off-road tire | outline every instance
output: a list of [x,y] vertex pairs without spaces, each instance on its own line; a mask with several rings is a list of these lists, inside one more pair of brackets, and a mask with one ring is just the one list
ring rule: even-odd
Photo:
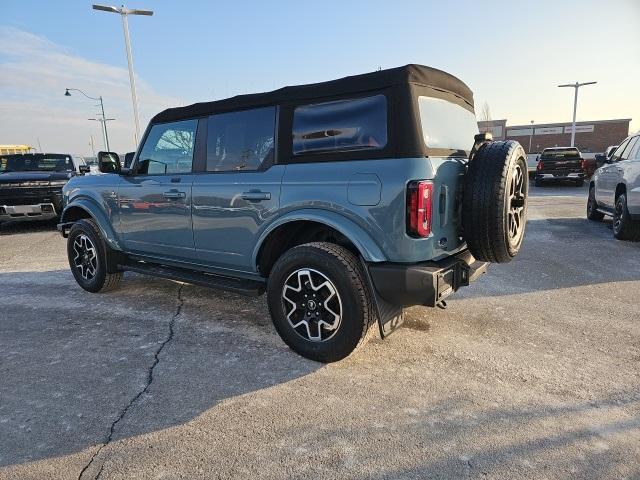
[[[354,254],[345,248],[335,244],[323,242],[313,242],[294,247],[283,254],[276,263],[269,276],[267,291],[267,298],[270,315],[276,330],[283,340],[293,351],[309,359],[325,363],[335,362],[345,358],[365,343],[374,330],[373,325],[377,319],[368,285],[359,260]],[[312,269],[319,272],[331,281],[337,290],[341,303],[341,320],[336,332],[330,338],[320,341],[309,340],[298,334],[287,318],[287,310],[283,296],[285,281],[294,273],[301,269]]]
[[[81,219],[74,223],[69,232],[67,244],[67,251],[70,268],[77,283],[85,290],[93,293],[102,292],[107,292],[118,288],[122,278],[123,272],[107,273],[107,256],[112,254],[105,244],[99,229],[93,219]],[[74,251],[74,243],[81,234],[87,237],[96,250],[96,258],[97,266],[95,269],[95,274],[91,279],[84,278],[74,263],[74,259],[78,254]]]
[[592,221],[596,222],[600,222],[604,219],[604,214],[597,210],[598,206],[595,197],[595,186],[590,186],[589,191],[587,203],[587,218]]
[[627,207],[626,194],[622,192],[616,199],[613,218],[613,229],[614,237],[620,240],[640,241],[640,221],[636,221],[631,218]]
[[[518,142],[510,140],[491,142],[483,144],[468,165],[468,169],[464,179],[462,210],[463,235],[470,251],[476,259],[487,262],[506,263],[510,261],[517,255],[523,241],[527,212],[528,181],[526,157],[523,148]],[[518,184],[522,191],[521,200],[514,204],[510,189],[516,173],[522,177]],[[513,208],[519,210],[519,218],[517,235],[512,236],[509,228],[511,220],[510,214]]]

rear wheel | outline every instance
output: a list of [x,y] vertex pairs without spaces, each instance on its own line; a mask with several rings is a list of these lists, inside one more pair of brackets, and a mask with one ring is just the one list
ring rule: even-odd
[[284,253],[276,263],[269,277],[267,293],[269,310],[276,330],[290,348],[304,357],[321,362],[333,362],[343,359],[364,343],[376,318],[373,307],[370,293],[357,257],[347,249],[331,243],[315,242],[295,247]]
[[107,273],[107,256],[109,252],[103,241],[99,230],[93,219],[82,219],[73,224],[69,233],[67,245],[68,260],[73,275],[77,283],[84,289],[92,293],[109,291],[118,287],[122,278],[123,272]]
[[528,179],[526,157],[520,143],[513,141],[487,143],[481,146],[469,164],[464,181],[462,221],[465,240],[473,256],[478,260],[497,263],[506,263],[516,256],[523,241],[527,214]]
[[640,222],[632,220],[628,211],[627,205],[626,194],[622,192],[616,199],[615,208],[613,218],[613,231],[615,238],[622,240],[640,241]]
[[592,221],[600,222],[604,219],[604,214],[598,211],[598,207],[597,202],[595,198],[595,186],[592,185],[589,190],[587,205],[587,218]]

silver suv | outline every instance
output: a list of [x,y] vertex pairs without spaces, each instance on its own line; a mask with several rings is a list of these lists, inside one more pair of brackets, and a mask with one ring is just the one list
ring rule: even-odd
[[587,218],[594,221],[601,221],[605,215],[613,216],[613,231],[616,238],[624,240],[640,241],[640,134],[636,133],[623,141],[601,168],[597,169],[591,180],[587,205]]

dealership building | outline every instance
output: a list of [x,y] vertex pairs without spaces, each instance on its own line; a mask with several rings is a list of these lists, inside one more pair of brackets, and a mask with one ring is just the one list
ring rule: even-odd
[[[507,119],[500,120],[478,121],[479,132],[490,132],[495,140],[516,140],[521,144],[527,153],[538,153],[549,147],[556,147],[571,146],[572,122],[562,123],[534,124],[522,125],[507,125]],[[618,144],[629,135],[629,127],[631,119],[614,119],[610,120],[583,121],[576,122],[575,133],[575,145],[587,158],[597,153],[604,152],[608,146]]]

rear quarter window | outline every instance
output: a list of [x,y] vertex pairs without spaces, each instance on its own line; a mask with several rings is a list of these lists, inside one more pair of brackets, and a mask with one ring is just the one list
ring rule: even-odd
[[424,96],[419,96],[418,101],[423,138],[427,148],[459,150],[468,150],[473,146],[474,137],[478,132],[477,122],[474,113],[459,105],[442,99]]
[[387,101],[384,94],[355,99],[347,99],[301,106],[297,107],[294,111],[293,120],[293,154],[297,155],[360,150],[378,150],[384,148],[387,143]]

